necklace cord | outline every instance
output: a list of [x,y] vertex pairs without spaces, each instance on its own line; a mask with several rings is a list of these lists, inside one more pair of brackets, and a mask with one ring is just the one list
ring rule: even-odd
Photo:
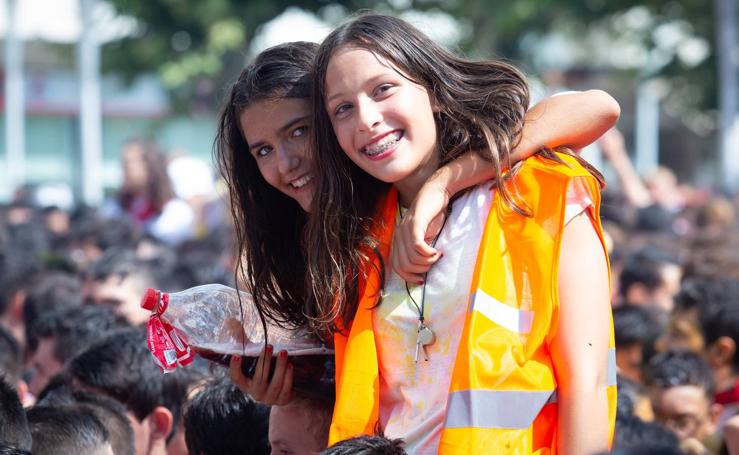
[[[407,281],[405,281],[405,288],[408,296],[416,308],[419,314],[419,321],[422,325],[424,323],[426,286],[428,279],[428,270],[424,275],[422,290],[421,302],[420,306],[413,297],[410,291],[409,286]],[[438,233],[431,244],[432,248],[435,248],[437,242],[451,214],[451,204],[448,208],[440,229]],[[403,217],[400,205],[398,203],[398,215],[401,221]]]

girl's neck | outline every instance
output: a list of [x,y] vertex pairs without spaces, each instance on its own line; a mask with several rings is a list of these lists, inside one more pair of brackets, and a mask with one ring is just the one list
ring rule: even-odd
[[419,165],[417,169],[407,177],[395,183],[394,185],[398,192],[399,204],[404,207],[409,207],[415,198],[421,188],[438,168],[440,161],[440,153],[438,149],[429,155],[427,159]]

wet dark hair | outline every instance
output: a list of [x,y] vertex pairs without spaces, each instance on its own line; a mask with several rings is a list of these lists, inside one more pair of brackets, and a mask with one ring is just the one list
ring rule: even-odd
[[307,324],[302,307],[305,300],[305,275],[306,265],[303,252],[302,239],[307,216],[296,201],[280,192],[264,179],[250,151],[240,124],[240,114],[255,102],[285,98],[308,100],[310,95],[310,73],[318,44],[306,42],[292,42],[272,47],[259,54],[253,62],[244,69],[232,87],[219,119],[214,151],[220,170],[229,187],[231,210],[235,224],[239,259],[236,274],[236,283],[242,283],[249,289],[260,312],[278,323],[296,327]]
[[[513,66],[500,60],[469,60],[453,55],[403,20],[388,15],[364,14],[334,30],[321,44],[316,58],[313,84],[314,134],[314,166],[318,173],[313,206],[318,208],[310,218],[307,238],[310,284],[315,301],[309,305],[308,315],[317,331],[336,330],[353,319],[357,304],[357,281],[366,269],[368,254],[377,242],[370,237],[377,205],[390,186],[370,176],[351,161],[342,150],[334,133],[326,102],[326,76],[329,63],[336,51],[346,46],[369,51],[410,81],[423,87],[440,110],[435,116],[441,166],[463,154],[474,150],[490,161],[496,176],[502,176],[502,169],[510,166],[510,151],[518,142],[529,101],[529,91],[523,74]],[[504,181],[515,173],[515,169],[504,178],[496,178],[494,186],[509,206],[523,215],[528,214],[526,207]]]

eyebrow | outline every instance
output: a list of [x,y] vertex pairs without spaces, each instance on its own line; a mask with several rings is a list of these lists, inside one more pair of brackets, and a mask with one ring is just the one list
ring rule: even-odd
[[[295,118],[289,121],[278,129],[278,132],[282,133],[290,129],[297,124],[304,121],[310,117],[310,115],[303,115]],[[265,141],[258,141],[254,144],[249,146],[250,151],[261,147],[265,145]]]
[[[363,83],[365,84],[374,83],[376,80],[381,79],[385,77],[387,77],[388,73],[383,73],[372,77]],[[333,99],[343,96],[343,92],[338,92],[326,98],[326,102],[327,106]],[[391,67],[388,67],[391,71],[400,74]]]

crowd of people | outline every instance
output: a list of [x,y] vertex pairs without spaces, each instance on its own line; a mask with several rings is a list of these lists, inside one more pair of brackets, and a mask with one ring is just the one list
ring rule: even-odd
[[[619,109],[608,95],[596,91],[558,95],[529,108],[525,79],[513,66],[494,61],[471,62],[449,54],[399,19],[373,14],[358,17],[332,33],[323,44],[291,43],[266,50],[250,63],[233,86],[221,114],[214,150],[222,182],[180,152],[165,155],[151,140],[131,140],[121,152],[123,184],[100,208],[45,206],[28,187],[0,211],[0,454],[269,454],[536,453],[594,454],[608,449],[621,454],[739,454],[739,255],[738,200],[678,183],[667,168],[640,177],[632,167],[621,132],[614,128]],[[236,355],[227,369],[198,357],[192,364],[163,375],[149,353],[145,326],[150,314],[139,307],[147,287],[174,292],[210,282],[249,289],[260,312],[274,323],[310,331],[336,350],[336,392],[293,390],[290,357],[266,346],[252,378],[246,376]],[[614,177],[602,190],[602,177],[576,154],[595,140]]]

